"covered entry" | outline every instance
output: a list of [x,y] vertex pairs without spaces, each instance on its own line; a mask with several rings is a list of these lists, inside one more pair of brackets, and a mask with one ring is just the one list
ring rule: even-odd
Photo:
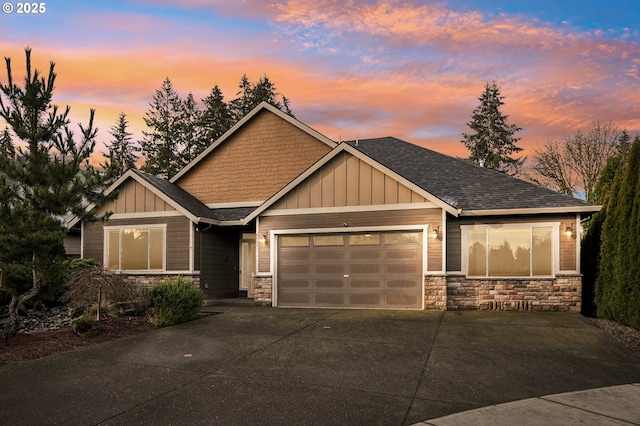
[[407,231],[282,235],[278,236],[277,295],[277,305],[293,307],[348,307],[352,308],[423,309],[423,232],[418,230]]

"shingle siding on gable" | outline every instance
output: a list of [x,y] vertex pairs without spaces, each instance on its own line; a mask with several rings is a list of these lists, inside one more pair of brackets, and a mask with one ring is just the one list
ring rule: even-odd
[[204,203],[228,203],[265,200],[328,152],[330,147],[268,111],[262,111],[226,140],[184,176],[175,183]]

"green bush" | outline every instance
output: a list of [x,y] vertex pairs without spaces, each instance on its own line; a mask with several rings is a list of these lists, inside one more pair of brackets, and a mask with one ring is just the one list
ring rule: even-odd
[[155,325],[163,327],[170,326],[191,320],[196,316],[202,306],[205,299],[205,295],[199,288],[194,286],[190,280],[180,277],[164,281],[153,288],[151,292],[150,299],[151,316],[150,321]]
[[98,322],[94,320],[82,315],[72,320],[72,328],[77,334],[82,335],[88,334],[97,331]]

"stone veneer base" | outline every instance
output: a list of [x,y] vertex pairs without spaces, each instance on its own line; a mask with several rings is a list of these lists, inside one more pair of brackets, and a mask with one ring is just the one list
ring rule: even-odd
[[[461,276],[427,275],[425,279],[425,309],[452,310],[503,310],[580,312],[581,308],[582,286],[582,275],[559,275],[554,278],[544,279],[471,279]],[[272,306],[273,300],[273,276],[256,276],[255,283],[254,304],[261,306]]]

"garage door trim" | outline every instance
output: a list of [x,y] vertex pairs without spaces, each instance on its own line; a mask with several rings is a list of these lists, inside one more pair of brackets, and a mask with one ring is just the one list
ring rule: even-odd
[[[421,284],[421,294],[424,294],[425,276],[427,272],[429,243],[428,245],[429,225],[407,225],[385,226],[357,227],[350,227],[346,223],[345,226],[337,228],[306,228],[294,229],[270,230],[269,234],[270,248],[270,268],[272,272],[273,281],[272,296],[272,306],[278,307],[278,257],[279,237],[293,234],[297,235],[318,234],[333,234],[340,233],[345,234],[369,232],[417,231],[421,231],[422,237],[422,261]],[[421,309],[424,309],[424,297],[421,297]]]

